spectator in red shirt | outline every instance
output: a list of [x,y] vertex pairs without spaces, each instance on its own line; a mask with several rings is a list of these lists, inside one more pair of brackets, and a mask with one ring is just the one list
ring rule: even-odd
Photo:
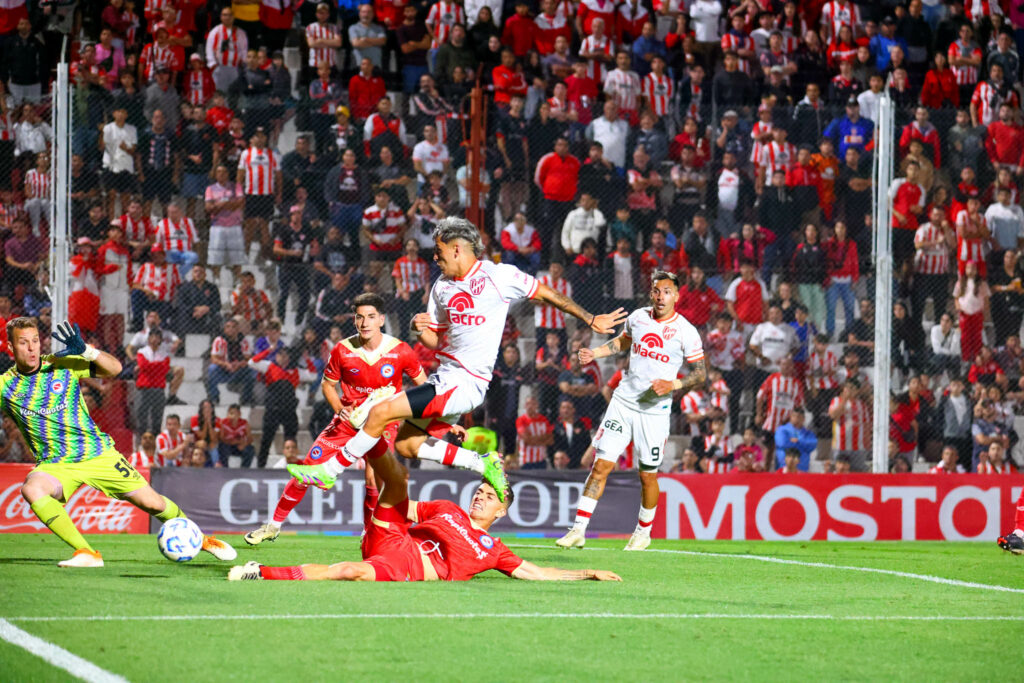
[[516,58],[523,58],[533,46],[538,36],[538,27],[529,12],[529,4],[524,0],[515,0],[515,13],[506,20],[501,39],[502,44],[510,46]]
[[678,251],[668,248],[664,232],[660,230],[654,230],[651,234],[650,247],[640,255],[641,279],[641,284],[649,283],[652,272],[661,270],[677,274],[679,270]]
[[552,245],[554,236],[561,228],[567,214],[574,209],[581,162],[569,152],[569,142],[564,136],[555,142],[554,151],[540,158],[536,167],[534,181],[543,194],[544,200],[542,219],[539,223],[542,244]]
[[370,58],[362,58],[360,65],[359,72],[352,77],[349,82],[349,103],[351,118],[358,122],[362,122],[376,111],[378,103],[386,96],[386,86],[383,78],[374,74],[374,66]]
[[707,285],[705,271],[699,266],[694,265],[690,269],[688,278],[684,286],[680,288],[675,310],[682,315],[692,324],[700,329],[710,321],[712,315],[721,312],[726,306],[716,292]]
[[942,144],[936,127],[931,123],[928,109],[922,105],[915,109],[915,120],[903,128],[899,142],[900,155],[904,155],[908,152],[911,141],[919,140],[922,144],[928,158],[937,169],[941,167],[941,148]]
[[158,328],[149,329],[147,344],[136,353],[136,398],[135,423],[137,431],[160,432],[166,400],[165,395],[168,376],[170,372],[170,357],[161,347],[163,343],[163,332]]
[[738,324],[748,326],[755,326],[764,321],[766,313],[766,307],[769,297],[767,288],[756,276],[755,266],[750,260],[745,260],[741,263],[740,272],[740,278],[735,279],[730,285],[725,297],[728,312],[737,320]]
[[502,48],[501,59],[501,64],[492,70],[492,80],[494,88],[494,104],[503,109],[508,109],[512,97],[516,96],[525,97],[527,93],[527,85],[521,69],[516,62],[516,56],[511,48]]
[[939,109],[945,106],[959,107],[959,89],[956,82],[956,76],[948,66],[947,56],[941,51],[936,51],[934,58],[935,67],[926,73],[920,97],[921,104],[930,109]]
[[241,466],[245,468],[249,467],[254,455],[253,439],[248,421],[241,417],[241,410],[239,404],[233,404],[228,407],[227,417],[220,421],[220,439],[218,451],[218,465],[227,467],[228,457],[235,455],[242,456]]

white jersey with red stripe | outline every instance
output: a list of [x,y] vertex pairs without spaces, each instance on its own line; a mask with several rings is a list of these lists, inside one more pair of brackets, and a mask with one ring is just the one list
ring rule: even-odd
[[652,72],[644,77],[642,84],[643,95],[654,113],[662,118],[669,113],[671,103],[674,93],[674,87],[671,78],[665,74],[659,76]]
[[[917,248],[914,260],[916,273],[933,275],[946,274],[949,270],[949,247],[944,243],[934,246]],[[944,239],[946,233],[941,226],[937,226],[932,223],[926,223],[917,229],[915,236],[915,242],[933,242]]]
[[150,456],[144,451],[140,449],[132,453],[128,459],[129,463],[136,469],[157,466],[157,461],[162,459],[155,451],[152,457]]
[[644,307],[634,312],[628,317],[622,334],[630,340],[629,366],[613,395],[637,411],[649,413],[668,413],[671,406],[671,393],[658,397],[651,388],[654,380],[674,381],[684,364],[702,361],[704,357],[703,344],[699,333],[691,323],[677,313],[662,321],[654,320],[652,307]]
[[845,25],[854,30],[861,24],[860,10],[852,1],[844,3],[838,0],[832,0],[824,5],[821,16],[821,23],[825,26],[827,39],[830,39],[838,34],[840,28]]
[[606,96],[610,96],[619,106],[620,110],[631,112],[637,112],[639,105],[639,99],[642,93],[640,80],[636,72],[616,68],[605,75],[603,85]]
[[[565,329],[565,314],[560,310],[550,305],[545,304],[536,306],[534,310],[536,327],[550,329]],[[547,286],[570,299],[574,295],[571,284],[565,276],[556,281],[548,274],[538,277],[538,283]],[[543,340],[538,340],[538,343],[543,343]]]
[[833,389],[839,386],[836,376],[838,361],[834,353],[828,349],[822,354],[812,350],[807,367],[807,387],[814,389]]
[[41,172],[34,168],[26,172],[25,182],[27,193],[31,198],[36,198],[48,200],[50,197],[50,174],[47,172]]
[[1008,462],[1004,462],[1000,465],[994,465],[990,462],[980,462],[977,467],[977,474],[1013,474],[1018,472],[1018,469],[1012,464]]
[[948,56],[957,85],[972,85],[978,82],[980,70],[978,66],[959,66],[951,64],[954,58],[982,58],[982,52],[976,44],[972,43],[966,44],[959,40],[950,44],[948,51]]
[[[838,452],[847,451],[865,451],[870,449],[871,425],[871,408],[864,401],[855,399],[847,402],[843,414],[839,420],[833,420],[833,450]],[[842,404],[844,400],[841,396],[836,396],[829,405],[829,412]]]
[[761,157],[755,161],[758,167],[765,169],[766,182],[769,182],[775,171],[787,171],[795,165],[797,156],[795,146],[790,142],[780,143],[773,141],[764,145],[761,151]]
[[178,465],[180,457],[175,459],[168,458],[163,454],[185,443],[185,435],[184,431],[180,431],[175,435],[171,435],[169,431],[165,430],[160,433],[156,438],[156,442],[157,456],[153,464],[158,467]]
[[197,231],[191,218],[182,218],[177,223],[168,218],[164,218],[156,225],[155,239],[157,244],[161,245],[165,251],[191,251],[197,238]]
[[465,24],[465,11],[462,5],[442,0],[431,5],[426,20],[426,24],[433,34],[432,49],[439,49],[448,39],[452,27],[456,24]]
[[[614,42],[607,35],[597,38],[593,35],[589,35],[581,42],[580,53],[591,53],[589,54],[602,53],[608,55],[614,55]],[[605,76],[609,71],[605,63],[594,59],[587,59],[587,77],[598,82],[603,84]]]
[[244,171],[244,192],[248,195],[270,195],[275,193],[275,176],[279,169],[279,155],[274,151],[268,148],[259,149],[253,146],[246,149],[239,157],[238,168]]
[[[305,35],[309,42],[320,40],[328,40],[339,36],[339,32],[336,26],[326,22],[323,24],[317,22],[307,26],[305,30]],[[308,66],[315,67],[322,62],[334,67],[337,61],[337,48],[313,48],[309,50]]]
[[[552,432],[553,428],[551,424],[545,416],[539,413],[531,417],[527,412],[517,417],[516,424],[517,431],[533,437],[543,436]],[[547,446],[541,445],[527,445],[522,439],[518,439],[518,451],[520,464],[529,464],[545,462],[547,458]]]
[[461,367],[475,382],[485,385],[490,382],[509,308],[512,302],[524,298],[534,298],[540,285],[534,277],[509,264],[496,264],[490,261],[477,261],[462,278],[440,277],[433,285],[428,302],[428,313],[431,319],[430,329],[444,336],[437,353],[440,362],[439,372]]

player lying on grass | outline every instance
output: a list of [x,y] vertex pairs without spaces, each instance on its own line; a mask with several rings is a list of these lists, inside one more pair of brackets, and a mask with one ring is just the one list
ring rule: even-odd
[[[678,277],[672,273],[657,270],[652,276],[650,296],[651,306],[637,310],[628,317],[623,332],[617,337],[598,347],[581,349],[578,353],[581,364],[629,350],[629,362],[620,384],[616,387],[593,441],[595,461],[580,498],[574,525],[556,544],[562,548],[583,547],[587,525],[603,491],[607,477],[631,441],[638,456],[641,485],[641,503],[637,526],[624,550],[644,550],[651,544],[650,533],[660,493],[657,478],[670,428],[671,398],[673,391],[687,391],[704,388],[706,372],[701,336],[695,327],[674,309],[679,293]],[[685,378],[677,378],[684,363],[690,368]]]
[[[185,516],[177,504],[156,492],[139,473],[116,449],[111,437],[99,429],[90,416],[81,393],[80,379],[86,377],[113,377],[122,371],[121,363],[111,355],[85,344],[78,327],[65,321],[52,336],[66,347],[53,355],[42,355],[38,324],[35,318],[21,317],[7,322],[8,348],[16,364],[0,377],[0,408],[15,422],[37,461],[37,465],[28,475],[21,488],[21,493],[37,517],[56,535],[75,550],[72,558],[58,563],[61,567],[103,567],[102,557],[81,535],[63,506],[81,485],[88,485],[113,498],[125,500],[162,521]],[[210,536],[204,536],[203,549],[221,560],[234,560],[237,554],[231,546]]]
[[[313,443],[303,464],[313,465],[332,459],[357,431],[349,422],[352,409],[364,402],[377,389],[390,386],[393,391],[402,391],[403,375],[409,377],[414,385],[426,383],[426,376],[414,352],[408,344],[382,332],[386,318],[383,298],[376,294],[364,293],[353,299],[352,309],[357,334],[338,342],[332,349],[321,386],[324,397],[336,415]],[[309,485],[292,478],[285,487],[270,521],[244,536],[245,541],[251,545],[276,539],[287,516],[305,496]],[[367,455],[370,462],[384,453],[397,434],[398,422],[388,425],[383,435]],[[372,475],[368,474],[367,482],[372,482]]]
[[364,521],[365,535],[362,546],[362,561],[337,563],[332,565],[308,564],[286,567],[270,567],[251,561],[242,566],[231,567],[228,580],[308,580],[395,581],[467,580],[487,570],[494,569],[514,578],[526,580],[579,580],[622,581],[614,572],[599,570],[571,570],[537,566],[515,555],[498,539],[489,534],[490,527],[499,519],[505,516],[513,498],[509,489],[502,502],[489,482],[482,482],[474,495],[468,512],[451,501],[409,501],[406,471],[390,453],[375,460],[376,471],[383,482],[376,508]]
[[425,347],[436,349],[440,364],[425,384],[391,396],[391,389],[373,395],[353,411],[350,422],[359,430],[332,460],[315,466],[291,465],[287,469],[297,481],[330,489],[341,472],[372,451],[389,424],[403,419],[394,448],[403,457],[431,460],[481,473],[502,499],[508,487],[500,455],[493,453],[484,456],[439,440],[463,414],[470,413],[482,404],[491,378],[510,303],[523,297],[546,303],[582,320],[598,334],[610,334],[627,315],[623,308],[609,314],[592,315],[575,302],[513,266],[478,260],[483,251],[480,232],[471,222],[460,218],[447,218],[439,221],[434,233],[435,244],[434,257],[442,276],[433,284],[428,301],[428,311],[412,318],[413,329]]
[[1017,555],[1024,555],[1024,492],[1023,490],[1016,504],[1015,513],[1014,530],[1002,536],[998,540],[999,546],[1005,550]]

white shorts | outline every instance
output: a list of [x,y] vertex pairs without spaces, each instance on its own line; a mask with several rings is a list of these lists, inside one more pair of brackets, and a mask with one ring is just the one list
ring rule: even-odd
[[483,404],[489,382],[484,381],[457,365],[441,365],[436,372],[429,376],[428,383],[433,385],[435,390],[434,398],[422,409],[422,417],[407,420],[433,436],[440,437],[466,413],[470,413]]
[[670,431],[670,413],[644,413],[630,407],[613,395],[597,432],[592,442],[596,452],[596,458],[616,462],[632,441],[641,471],[656,471],[663,461],[666,442]]
[[207,264],[213,266],[227,265],[232,266],[246,263],[245,245],[243,232],[241,226],[215,226],[210,226],[209,243],[207,253]]

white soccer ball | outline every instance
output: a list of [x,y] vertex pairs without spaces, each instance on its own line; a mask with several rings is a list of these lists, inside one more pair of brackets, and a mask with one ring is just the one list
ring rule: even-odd
[[186,518],[180,517],[169,520],[163,524],[158,534],[158,546],[162,554],[168,559],[175,562],[186,562],[195,558],[202,549],[203,535],[197,524]]

